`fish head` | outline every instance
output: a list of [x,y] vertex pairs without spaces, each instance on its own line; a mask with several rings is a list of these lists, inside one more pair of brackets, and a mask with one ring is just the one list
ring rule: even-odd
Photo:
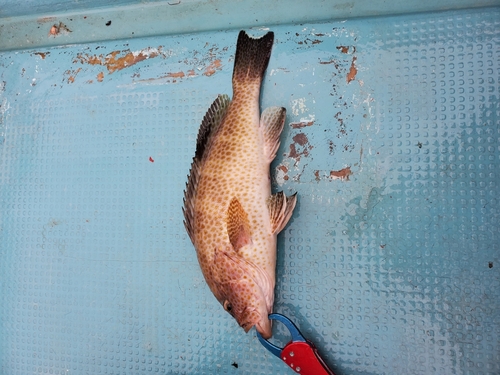
[[[240,326],[247,332],[254,326],[259,333],[265,338],[270,338],[272,334],[271,327],[271,322],[268,317],[273,307],[268,305],[268,301],[272,300],[273,284],[264,271],[254,264],[244,259],[233,251],[217,251],[214,260],[214,265],[212,270],[213,280],[211,287],[214,294],[227,312],[234,317]],[[271,298],[268,297],[271,292]]]

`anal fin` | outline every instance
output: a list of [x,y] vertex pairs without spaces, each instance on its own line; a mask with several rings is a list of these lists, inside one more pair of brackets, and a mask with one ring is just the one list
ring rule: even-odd
[[280,144],[280,136],[284,125],[286,114],[286,109],[282,107],[269,107],[262,112],[260,120],[260,126],[262,130],[265,144],[264,152],[270,163],[275,157]]
[[296,204],[297,194],[287,197],[283,192],[279,192],[275,194],[268,198],[268,206],[270,214],[272,233],[275,234],[279,233],[286,225],[290,219]]
[[227,224],[227,230],[230,242],[236,252],[243,247],[247,245],[252,243],[250,227],[248,215],[237,198],[233,198],[230,203],[228,208],[226,224]]

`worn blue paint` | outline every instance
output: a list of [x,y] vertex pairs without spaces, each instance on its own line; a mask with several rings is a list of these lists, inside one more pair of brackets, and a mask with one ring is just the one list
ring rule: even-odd
[[[277,38],[263,88],[262,106],[283,105],[289,110],[281,147],[272,169],[273,189],[299,193],[299,202],[292,220],[279,238],[275,311],[289,316],[339,374],[496,374],[500,372],[499,150],[499,113],[500,9],[484,9],[271,27]],[[231,93],[230,82],[237,31],[231,30],[6,52],[0,54],[0,373],[11,375],[41,374],[292,374],[287,367],[263,348],[253,334],[246,335],[223,310],[206,286],[182,223],[182,199],[199,123],[217,93]],[[113,65],[120,57],[149,55],[132,66]],[[285,327],[276,325],[275,340],[284,344],[287,339]],[[352,172],[348,180],[329,178],[348,166]],[[351,82],[346,81],[352,66],[357,69]]]
[[[120,0],[108,1],[105,8],[102,1],[93,0],[73,1],[53,1],[21,2],[9,0],[3,0],[0,4],[0,50],[39,48],[67,44],[85,43],[163,35],[177,35],[181,33],[188,33],[267,26],[337,20],[360,17],[391,15],[450,10],[495,6],[500,6],[500,0],[419,0],[407,1],[361,0],[354,1],[296,0],[263,1],[193,0],[143,1],[131,0]],[[61,33],[56,36],[48,35],[52,26],[61,22],[68,27],[71,33]]]

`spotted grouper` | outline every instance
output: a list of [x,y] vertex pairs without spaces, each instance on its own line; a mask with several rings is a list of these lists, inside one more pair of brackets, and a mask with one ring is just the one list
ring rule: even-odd
[[279,138],[284,126],[286,111],[283,107],[269,107],[260,114],[259,103],[261,83],[270,58],[274,35],[271,31],[260,38],[253,38],[241,31],[238,38],[232,79],[233,95],[232,101],[227,95],[219,95],[208,110],[201,124],[198,135],[196,149],[184,194],[184,225],[196,250],[199,263],[206,282],[217,299],[247,333],[254,325],[263,338],[270,338],[272,334],[270,321],[267,316],[272,312],[274,297],[277,235],[289,221],[296,203],[296,194],[288,197],[282,192],[271,195],[270,165],[276,154],[280,143]]

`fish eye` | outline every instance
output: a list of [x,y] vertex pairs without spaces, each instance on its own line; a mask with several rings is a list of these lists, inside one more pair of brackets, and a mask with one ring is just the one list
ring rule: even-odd
[[223,305],[224,309],[230,313],[231,313],[232,309],[232,307],[231,303],[227,300],[226,300]]

